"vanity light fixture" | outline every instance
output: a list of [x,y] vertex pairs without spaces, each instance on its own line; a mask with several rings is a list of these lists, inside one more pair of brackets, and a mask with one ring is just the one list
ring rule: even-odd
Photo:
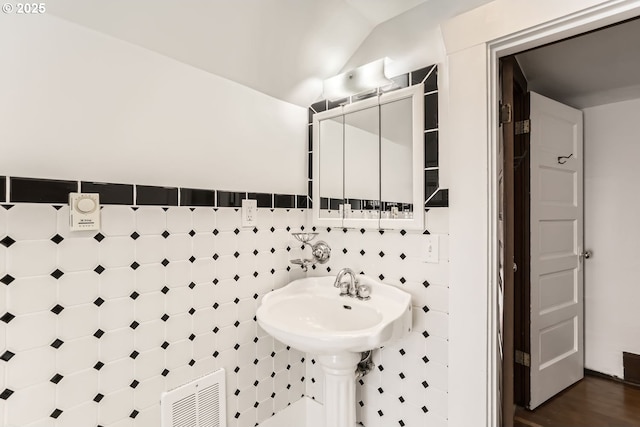
[[383,58],[330,78],[323,81],[323,97],[331,101],[340,99],[391,84],[393,82],[385,76],[385,64],[388,58]]

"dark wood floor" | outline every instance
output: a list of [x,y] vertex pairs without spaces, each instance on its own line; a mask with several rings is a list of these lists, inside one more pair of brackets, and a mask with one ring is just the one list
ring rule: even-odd
[[585,378],[549,401],[532,411],[518,408],[514,420],[514,427],[640,427],[640,387],[631,386],[606,379],[587,375]]

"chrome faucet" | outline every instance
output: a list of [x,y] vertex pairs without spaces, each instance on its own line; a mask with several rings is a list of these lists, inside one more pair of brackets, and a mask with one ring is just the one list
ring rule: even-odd
[[[341,288],[341,295],[357,296],[358,280],[354,271],[349,268],[344,268],[339,271],[337,275],[334,283],[334,287]],[[344,290],[342,286],[342,279],[345,275],[349,275],[348,289]]]

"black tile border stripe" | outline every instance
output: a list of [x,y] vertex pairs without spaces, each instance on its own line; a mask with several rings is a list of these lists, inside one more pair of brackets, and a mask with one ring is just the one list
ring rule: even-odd
[[0,176],[0,202],[6,202],[6,177],[2,176]]
[[83,181],[81,184],[81,192],[86,193],[99,193],[100,197],[100,204],[133,205],[134,199],[134,186],[131,184],[117,184],[105,183],[87,182]]
[[42,179],[18,177],[9,177],[9,192],[5,197],[12,202],[58,203],[68,203],[69,193],[78,191],[79,185],[77,181]]
[[174,187],[164,187],[150,186],[136,185],[136,205],[150,205],[173,206],[178,206],[178,188]]
[[0,176],[0,203],[35,203],[68,204],[68,193],[80,191],[100,194],[101,205],[153,206],[220,207],[241,207],[241,199],[253,199],[258,200],[258,207],[267,208],[307,209],[310,204],[307,195],[271,193],[241,192],[233,192],[220,190],[154,186],[114,183],[106,183],[86,181],[76,181],[18,177]]
[[[439,152],[438,129],[439,123],[438,100],[439,95],[437,83],[438,71],[438,64],[433,64],[407,73],[390,78],[394,83],[389,89],[378,88],[378,92],[390,92],[405,87],[419,85],[423,85],[424,97],[425,132],[435,132],[435,135],[425,135],[425,157],[424,161],[425,179],[425,209],[433,207],[449,207],[448,190],[439,188],[439,176],[435,187],[431,184],[428,191],[426,177],[434,174],[429,172],[440,169],[438,158],[430,159],[427,155],[427,147],[434,148]],[[334,108],[344,104],[350,104],[377,94],[371,93],[363,96],[354,96],[337,101],[321,100],[311,105],[308,110],[308,145],[309,149],[308,178],[308,207],[311,208],[313,204],[312,196],[312,152],[313,118],[314,114]],[[335,200],[324,199],[320,201],[320,209],[327,209],[328,205],[335,206]]]

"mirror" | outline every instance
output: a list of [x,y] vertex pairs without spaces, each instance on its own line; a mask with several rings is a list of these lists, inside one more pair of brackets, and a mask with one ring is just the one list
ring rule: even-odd
[[345,161],[344,176],[344,194],[345,202],[343,208],[343,219],[350,220],[351,226],[358,227],[377,227],[379,201],[380,197],[380,172],[379,165],[380,161],[379,138],[379,110],[377,106],[351,112],[344,115],[344,157]]
[[320,208],[319,212],[320,218],[341,220],[341,205],[343,204],[344,180],[343,164],[344,164],[343,138],[344,116],[340,116],[329,118],[320,122],[319,127],[319,134],[322,135],[323,142],[321,150],[316,151],[319,161],[317,168],[319,179],[318,179],[320,191]]
[[423,152],[424,95],[422,85],[416,85],[316,114],[313,123],[313,217],[315,225],[321,225],[366,228],[405,229],[422,229],[424,225],[424,177]]

